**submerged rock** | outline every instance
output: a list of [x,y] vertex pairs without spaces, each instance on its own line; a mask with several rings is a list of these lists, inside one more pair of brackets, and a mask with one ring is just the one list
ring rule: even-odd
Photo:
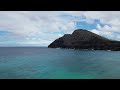
[[120,41],[113,41],[106,38],[98,35],[87,30],[79,29],[75,30],[72,34],[65,34],[64,36],[57,39],[48,46],[48,48],[64,48],[77,49],[81,49],[96,50],[109,50],[116,51],[120,51]]

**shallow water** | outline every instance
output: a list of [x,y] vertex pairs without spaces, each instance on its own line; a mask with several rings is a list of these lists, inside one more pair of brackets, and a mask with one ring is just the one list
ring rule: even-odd
[[0,50],[0,79],[111,79],[120,78],[120,52],[118,51],[100,51],[98,50],[94,51],[81,50],[55,49],[48,48],[34,47],[1,47]]

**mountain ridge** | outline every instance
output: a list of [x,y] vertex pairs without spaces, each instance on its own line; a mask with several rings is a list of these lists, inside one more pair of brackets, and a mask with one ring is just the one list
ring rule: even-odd
[[90,49],[94,50],[92,49],[97,50],[107,50],[120,51],[120,41],[114,41],[104,37],[96,34],[87,30],[81,29],[76,29],[78,30],[73,30],[75,31],[71,34],[66,34],[52,42],[48,47],[49,48],[63,48],[78,49],[87,49],[92,50]]

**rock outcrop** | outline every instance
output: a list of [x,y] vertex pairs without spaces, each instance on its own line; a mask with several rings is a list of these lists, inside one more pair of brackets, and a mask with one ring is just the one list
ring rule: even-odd
[[65,34],[64,36],[57,39],[48,46],[48,48],[64,48],[77,49],[81,49],[96,50],[107,50],[120,51],[120,41],[116,41],[110,40],[104,37],[98,35],[87,30],[79,29],[75,30],[72,34]]

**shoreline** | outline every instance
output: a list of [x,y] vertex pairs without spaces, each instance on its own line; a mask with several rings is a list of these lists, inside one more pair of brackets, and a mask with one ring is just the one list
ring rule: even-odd
[[77,49],[65,48],[51,48],[54,49],[65,49],[70,50],[74,50],[87,51],[110,51],[108,52],[113,51],[119,51],[117,50],[106,50],[94,49]]

